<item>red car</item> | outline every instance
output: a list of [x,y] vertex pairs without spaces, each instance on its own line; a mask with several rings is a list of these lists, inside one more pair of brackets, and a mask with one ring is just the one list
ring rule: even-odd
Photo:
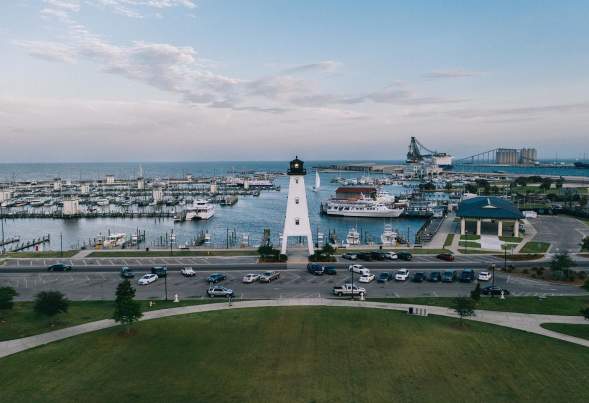
[[454,261],[454,255],[449,253],[440,253],[442,254],[438,254],[437,257],[438,259],[448,261]]

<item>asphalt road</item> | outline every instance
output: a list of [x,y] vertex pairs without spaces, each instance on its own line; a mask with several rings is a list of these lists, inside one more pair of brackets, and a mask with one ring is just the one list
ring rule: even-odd
[[[116,286],[122,280],[117,272],[86,272],[75,271],[50,273],[44,272],[0,273],[0,286],[13,286],[19,294],[17,300],[32,300],[35,294],[43,290],[59,290],[72,300],[90,300],[113,299]],[[344,269],[339,269],[336,275],[315,276],[302,269],[284,269],[280,271],[280,278],[269,284],[256,283],[250,284],[241,284],[241,277],[250,272],[262,272],[259,268],[255,270],[234,269],[226,272],[228,278],[221,284],[234,290],[237,298],[277,298],[326,297],[331,296],[332,287],[351,281],[350,273]],[[474,288],[475,284],[453,283],[416,283],[409,281],[380,284],[375,281],[369,284],[362,284],[367,290],[368,297],[407,297],[430,296],[451,296],[466,295]],[[583,294],[580,288],[568,285],[558,285],[496,272],[496,285],[509,289],[515,296],[560,295]],[[205,298],[208,285],[206,278],[212,271],[200,270],[195,277],[185,278],[177,271],[169,271],[167,281],[167,293],[171,300],[176,293],[181,299]],[[150,285],[142,286],[137,285],[137,279],[149,270],[137,269],[133,282],[137,289],[137,298],[142,299],[163,299],[165,295],[166,280],[160,279]],[[383,271],[392,271],[380,268],[376,265],[366,264],[377,275]],[[411,272],[441,270],[435,267],[410,270]]]

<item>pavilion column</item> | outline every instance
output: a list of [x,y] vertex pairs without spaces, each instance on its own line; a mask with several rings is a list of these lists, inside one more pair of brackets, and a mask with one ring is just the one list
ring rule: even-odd
[[519,220],[515,220],[514,225],[514,237],[519,237]]
[[465,235],[466,233],[466,220],[463,218],[461,218],[460,223],[460,233],[461,235]]
[[498,236],[501,237],[503,236],[503,220],[499,220],[498,223]]
[[480,236],[481,234],[481,221],[479,218],[476,222],[476,235]]

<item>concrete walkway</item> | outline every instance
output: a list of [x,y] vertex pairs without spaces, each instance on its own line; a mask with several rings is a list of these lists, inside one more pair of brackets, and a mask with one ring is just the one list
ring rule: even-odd
[[[426,309],[429,314],[457,318],[457,314],[451,309],[443,307],[373,302],[315,298],[302,298],[300,299],[287,299],[265,300],[237,301],[230,307],[227,302],[221,303],[188,306],[144,312],[142,321],[179,315],[233,309],[268,307],[312,306],[347,307],[407,311],[409,307]],[[475,317],[468,319],[525,331],[550,337],[589,347],[589,340],[566,335],[544,329],[539,325],[546,323],[589,324],[582,316],[539,315],[477,310]],[[89,323],[24,338],[0,342],[0,358],[56,341],[79,335],[117,326],[113,320],[108,319]]]

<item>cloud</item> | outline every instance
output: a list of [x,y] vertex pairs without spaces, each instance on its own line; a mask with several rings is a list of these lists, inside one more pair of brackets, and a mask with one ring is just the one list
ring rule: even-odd
[[[142,14],[142,10],[158,9],[159,10],[178,7],[192,9],[196,8],[195,2],[191,0],[94,0],[92,4],[105,9],[113,11],[116,14],[132,18],[142,18],[146,15]],[[152,15],[157,18],[161,18],[161,13],[157,12]]]
[[66,45],[54,42],[42,41],[15,41],[16,45],[26,49],[29,55],[52,62],[73,63],[75,62],[75,50]]
[[424,78],[429,79],[449,79],[464,78],[471,77],[480,76],[484,74],[483,72],[475,71],[470,71],[458,69],[456,70],[437,70],[423,75]]
[[448,115],[464,119],[486,119],[490,118],[507,119],[518,119],[535,118],[550,114],[575,113],[585,113],[589,112],[589,102],[582,102],[580,103],[554,104],[550,105],[506,108],[486,109],[466,109],[450,111]]

